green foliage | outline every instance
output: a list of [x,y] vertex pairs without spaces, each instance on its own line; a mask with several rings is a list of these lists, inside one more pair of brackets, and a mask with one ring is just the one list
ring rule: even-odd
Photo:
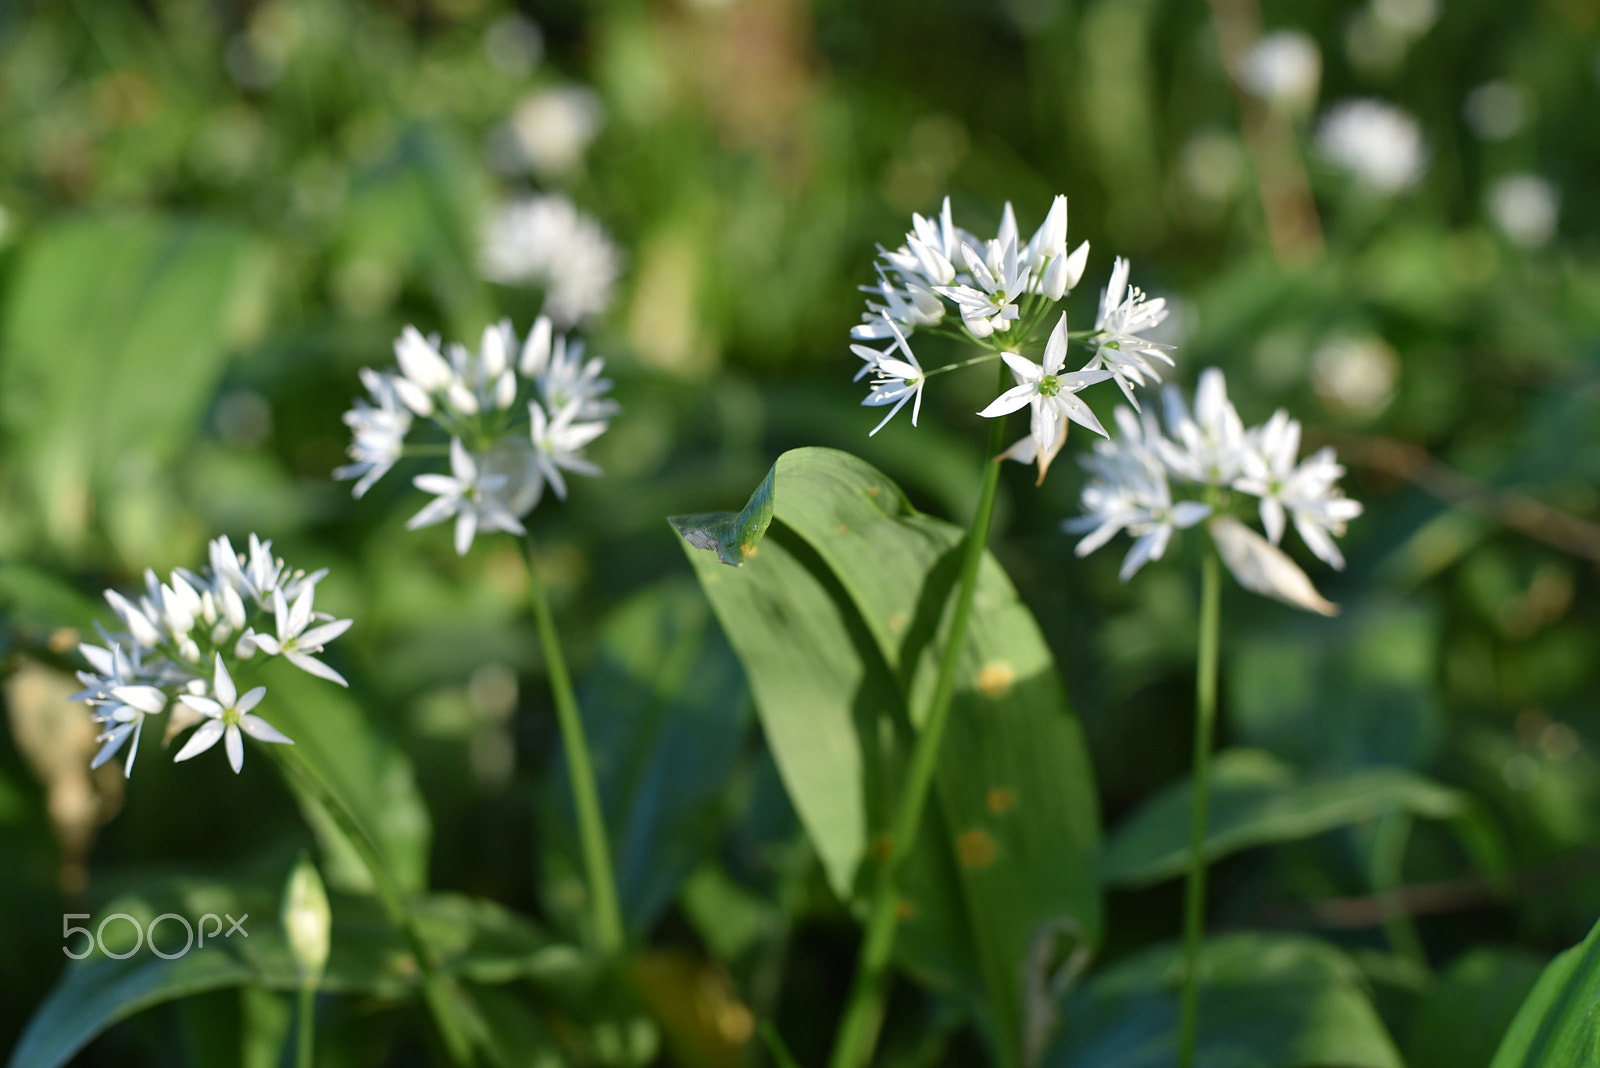
[[[124,921],[104,926],[106,955],[97,950],[70,968],[34,1017],[10,1058],[10,1068],[55,1068],[68,1062],[90,1039],[116,1021],[154,1005],[208,991],[248,985],[281,992],[296,989],[302,981],[281,927],[275,922],[277,903],[271,893],[257,886],[186,880],[127,895],[108,904],[104,915],[127,914],[146,932],[152,920],[169,912],[185,918],[198,929],[205,914],[239,918],[244,932],[211,940],[180,954],[179,923],[169,920],[157,927],[167,959],[133,947],[133,926]],[[424,932],[450,976],[477,983],[500,984],[525,979],[549,985],[571,984],[584,980],[582,960],[569,948],[554,944],[532,924],[487,902],[442,895],[417,901]],[[332,895],[332,950],[321,989],[393,1000],[415,995],[417,978],[415,959],[370,898]]]
[[[1359,972],[1349,958],[1328,944],[1299,936],[1244,934],[1209,939],[1202,948],[1199,1046],[1196,1063],[1203,1068],[1250,1065],[1290,1068],[1337,1065],[1353,1068],[1400,1068],[1404,1063],[1368,998]],[[1157,946],[1107,969],[1064,1003],[1061,1040],[1042,1062],[1049,1068],[1105,1067],[1151,1068],[1172,1063],[1176,1053],[1177,992],[1182,957],[1175,946]]]
[[[1393,810],[1433,819],[1454,819],[1469,813],[1470,800],[1459,791],[1397,768],[1373,769],[1329,777],[1302,779],[1287,765],[1259,750],[1237,749],[1218,753],[1213,764],[1205,855],[1209,863],[1244,849],[1307,838],[1338,828],[1373,820]],[[1140,886],[1180,875],[1186,870],[1192,787],[1183,780],[1160,792],[1122,824],[1108,842],[1101,864],[1101,877],[1110,885]]]
[[1592,1063],[1600,1036],[1600,1024],[1593,1009],[1600,1000],[1600,923],[1582,943],[1563,952],[1544,970],[1515,1015],[1491,1063],[1491,1068],[1571,1068]]
[[[829,450],[805,449],[784,454],[773,468],[774,525],[740,570],[726,570],[701,551],[690,552],[704,587],[751,681],[762,725],[796,808],[841,897],[859,893],[870,866],[868,844],[883,834],[913,720],[931,693],[962,531],[913,510],[898,487],[855,457]],[[901,960],[936,986],[988,1006],[991,1026],[1018,1034],[1036,1025],[1032,1016],[1062,949],[1098,941],[1101,909],[1090,868],[1098,838],[1092,779],[1079,732],[1036,626],[996,564],[984,561],[931,809],[910,864],[897,946]]]

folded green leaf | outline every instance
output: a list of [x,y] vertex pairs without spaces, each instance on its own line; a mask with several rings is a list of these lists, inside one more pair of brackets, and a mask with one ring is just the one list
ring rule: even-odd
[[671,517],[667,520],[688,543],[698,549],[715,552],[722,563],[741,567],[746,559],[754,555],[774,513],[774,467],[752,495],[741,512],[700,513]]

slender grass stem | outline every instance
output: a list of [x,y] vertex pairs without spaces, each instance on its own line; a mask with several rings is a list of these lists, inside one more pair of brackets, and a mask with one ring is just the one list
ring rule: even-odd
[[301,985],[298,1000],[296,1068],[313,1068],[314,1034],[314,1006],[316,989],[315,984],[308,982]]
[[530,603],[538,630],[565,753],[589,894],[593,935],[597,948],[607,957],[618,955],[624,944],[624,930],[592,759],[583,729],[580,712],[546,594],[537,569],[530,537],[521,539],[527,570]]
[[1178,1042],[1178,1068],[1194,1068],[1199,1015],[1200,957],[1204,918],[1206,865],[1203,851],[1208,822],[1209,770],[1215,732],[1220,601],[1220,563],[1214,546],[1207,539],[1202,560],[1202,576],[1196,684],[1196,715],[1192,783],[1192,810],[1189,864],[1185,897],[1183,957],[1184,962]]
[[448,978],[440,973],[435,955],[424,939],[414,917],[406,907],[400,888],[379,848],[355,814],[344,802],[304,761],[293,748],[286,746],[268,746],[269,750],[288,774],[301,784],[340,828],[357,852],[372,878],[375,890],[388,920],[404,937],[420,972],[423,995],[451,1063],[458,1068],[468,1068],[475,1063],[470,1040],[449,1003]]
[[[992,420],[979,502],[967,537],[950,626],[932,698],[915,742],[909,772],[896,808],[886,849],[876,875],[865,937],[829,1062],[830,1068],[862,1068],[870,1062],[883,1014],[886,982],[898,916],[898,874],[913,847],[936,768],[940,745],[946,725],[958,667],[964,646],[981,562],[986,547],[998,485],[1004,418]],[[1009,373],[1002,363],[999,381],[1003,389]]]

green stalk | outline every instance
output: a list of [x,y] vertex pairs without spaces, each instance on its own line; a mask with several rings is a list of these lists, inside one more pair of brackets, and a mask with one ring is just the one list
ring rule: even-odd
[[530,537],[521,539],[527,567],[530,602],[537,625],[566,758],[588,887],[594,939],[599,950],[607,957],[618,955],[624,946],[624,931],[596,779],[573,687],[545,591],[537,571]]
[[1203,931],[1206,871],[1203,850],[1208,823],[1209,770],[1215,732],[1220,601],[1220,562],[1215,548],[1208,539],[1202,557],[1202,582],[1196,690],[1196,716],[1193,763],[1192,810],[1189,863],[1185,900],[1183,957],[1184,963],[1178,1043],[1178,1068],[1193,1068],[1198,1027],[1199,959]]
[[470,1040],[462,1029],[449,1003],[448,978],[439,972],[437,960],[423,938],[415,919],[405,905],[401,891],[377,845],[348,806],[314,773],[292,747],[269,745],[268,749],[334,821],[357,851],[373,880],[374,888],[389,922],[401,932],[417,964],[421,977],[423,995],[451,1062],[458,1068],[468,1068],[475,1063]]
[[[918,733],[908,774],[892,823],[890,837],[876,877],[863,946],[858,958],[850,992],[829,1061],[830,1068],[862,1068],[870,1061],[883,1015],[886,981],[898,916],[898,874],[914,843],[933,779],[954,688],[956,673],[965,642],[981,561],[985,551],[999,479],[1004,418],[992,420],[980,498],[967,538],[950,630],[926,718]],[[1000,382],[1003,389],[1010,374],[1003,363],[1000,368]]]
[[298,1032],[296,1068],[313,1068],[314,1006],[316,988],[314,984],[308,982],[302,984],[299,991]]

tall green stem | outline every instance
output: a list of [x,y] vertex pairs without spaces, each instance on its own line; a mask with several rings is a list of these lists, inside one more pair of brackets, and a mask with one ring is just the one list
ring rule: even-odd
[[451,1063],[459,1068],[467,1068],[474,1063],[471,1043],[450,1004],[446,977],[439,972],[437,960],[423,938],[415,919],[405,905],[401,890],[379,848],[351,809],[303,760],[295,750],[286,746],[265,747],[336,823],[357,852],[372,878],[375,890],[389,922],[402,933],[417,964],[421,977],[423,995]]
[[1208,820],[1209,770],[1215,732],[1220,601],[1220,563],[1214,546],[1207,539],[1203,555],[1196,685],[1196,716],[1193,759],[1191,836],[1184,919],[1184,963],[1178,1045],[1178,1068],[1193,1068],[1198,1028],[1200,971],[1199,962],[1204,920],[1206,868],[1203,852]]
[[[864,941],[857,963],[850,992],[829,1062],[830,1068],[861,1068],[870,1061],[883,1013],[886,980],[898,916],[898,874],[914,843],[933,779],[954,688],[956,674],[965,641],[981,561],[986,548],[998,483],[1004,418],[992,422],[979,501],[967,538],[950,626],[932,699],[917,737],[907,778],[892,822],[890,838],[876,876]],[[1008,382],[1008,373],[1003,363],[1000,369],[1001,387]]]
[[316,988],[312,982],[302,983],[299,991],[298,1006],[298,1022],[296,1068],[313,1068],[314,1008]]
[[577,703],[550,607],[536,566],[530,537],[522,540],[527,569],[530,601],[538,630],[564,748],[588,886],[593,933],[597,946],[605,956],[614,956],[622,950],[624,943],[623,925],[595,774]]

